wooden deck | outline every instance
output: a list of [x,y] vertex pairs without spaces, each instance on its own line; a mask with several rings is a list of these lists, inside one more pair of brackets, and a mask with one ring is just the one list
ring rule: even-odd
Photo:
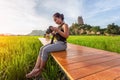
[[[101,50],[87,47],[76,45],[68,43],[68,47],[66,51],[55,52],[51,53],[51,54],[55,60],[60,66],[66,74],[70,80],[120,80],[120,55],[117,53]],[[44,45],[48,43],[50,41],[46,41],[44,38],[40,38],[40,40],[43,44]]]

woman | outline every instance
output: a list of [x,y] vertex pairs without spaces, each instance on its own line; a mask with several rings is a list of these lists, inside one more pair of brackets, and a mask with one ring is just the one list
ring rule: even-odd
[[59,27],[52,27],[51,30],[56,33],[54,33],[57,41],[52,44],[48,44],[44,46],[41,47],[40,52],[39,54],[34,68],[30,73],[26,74],[26,77],[29,78],[35,77],[41,74],[42,71],[47,61],[49,53],[56,51],[61,51],[66,49],[67,47],[66,39],[69,37],[69,31],[68,26],[64,21],[64,15],[59,13],[55,13],[53,16],[53,18],[55,22],[55,23],[59,25]]

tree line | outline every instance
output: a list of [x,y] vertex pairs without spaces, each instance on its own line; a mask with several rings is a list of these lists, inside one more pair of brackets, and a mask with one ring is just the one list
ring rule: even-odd
[[84,34],[91,35],[120,35],[120,26],[116,25],[115,23],[109,24],[108,24],[106,28],[100,28],[100,26],[92,26],[88,24],[83,24],[73,23],[70,27],[70,35],[86,35]]

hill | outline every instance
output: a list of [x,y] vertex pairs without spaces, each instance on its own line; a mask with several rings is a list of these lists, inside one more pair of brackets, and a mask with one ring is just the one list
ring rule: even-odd
[[39,30],[32,30],[32,32],[26,35],[37,36],[44,35],[45,33],[45,31]]

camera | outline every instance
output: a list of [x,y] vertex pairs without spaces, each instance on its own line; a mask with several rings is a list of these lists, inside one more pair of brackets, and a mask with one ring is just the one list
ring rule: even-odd
[[[46,39],[50,39],[50,35],[48,35],[54,31],[51,29],[53,26],[49,26],[49,27],[46,31]],[[53,44],[54,39],[55,35],[53,35],[51,40],[50,44]]]
[[48,34],[52,33],[52,29],[51,31],[52,26],[48,26],[50,27],[46,30],[47,35]]

